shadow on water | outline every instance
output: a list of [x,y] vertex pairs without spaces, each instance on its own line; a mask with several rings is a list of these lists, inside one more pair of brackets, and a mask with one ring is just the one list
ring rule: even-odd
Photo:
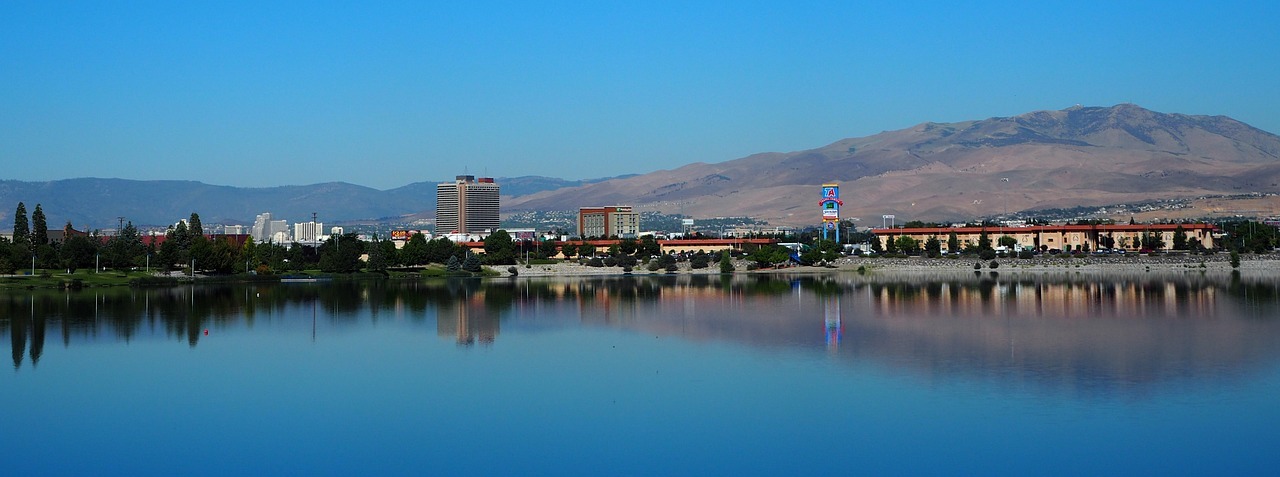
[[46,328],[53,327],[64,347],[83,342],[170,339],[196,348],[207,329],[252,328],[256,323],[315,318],[336,332],[368,326],[390,316],[424,327],[435,325],[437,335],[463,346],[495,344],[503,327],[606,327],[689,340],[737,343],[762,348],[814,349],[844,363],[878,363],[927,377],[975,374],[1046,389],[1086,392],[1124,387],[1140,390],[1151,384],[1175,379],[1228,377],[1277,360],[1280,349],[1280,284],[1274,279],[1141,274],[1092,277],[1070,274],[1026,277],[1015,274],[958,274],[942,277],[847,275],[624,276],[595,278],[341,282],[299,284],[207,285],[152,289],[113,289],[0,294],[0,333],[9,334],[14,370],[37,366],[45,352]]

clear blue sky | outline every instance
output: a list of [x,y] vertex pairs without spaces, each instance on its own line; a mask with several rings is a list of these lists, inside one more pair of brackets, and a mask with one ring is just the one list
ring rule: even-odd
[[695,162],[721,162],[758,152],[801,150],[928,121],[944,122],[1014,115],[1035,110],[1132,102],[1157,111],[1230,116],[1271,132],[1280,132],[1280,2],[1005,2],[970,5],[966,2],[583,2],[577,3],[403,2],[366,6],[359,2],[5,2],[0,10],[0,179],[47,180],[77,177],[196,180],[221,185],[262,186],[342,181],[383,189],[470,172],[498,176],[543,175],[575,179],[649,172]]

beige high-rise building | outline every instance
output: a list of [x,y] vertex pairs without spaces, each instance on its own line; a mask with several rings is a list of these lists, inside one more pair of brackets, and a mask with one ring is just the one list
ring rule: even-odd
[[437,184],[437,193],[436,234],[440,235],[454,233],[482,233],[495,231],[500,227],[499,208],[499,185],[491,178],[476,178],[470,175],[458,175],[454,181]]
[[617,237],[622,238],[637,238],[640,228],[639,213],[633,211],[631,206],[606,206],[604,207],[581,207],[579,212],[578,227],[580,237],[586,238],[590,237],[603,238]]

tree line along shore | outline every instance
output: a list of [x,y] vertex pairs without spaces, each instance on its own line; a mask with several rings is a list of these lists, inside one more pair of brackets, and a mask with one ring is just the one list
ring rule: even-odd
[[1246,262],[1272,256],[1278,235],[1274,226],[1247,221],[1224,226],[1224,248],[1210,250],[1175,240],[1171,252],[1155,240],[1150,255],[1101,255],[1097,252],[1069,251],[1055,254],[998,252],[992,244],[1002,244],[1004,237],[989,237],[964,246],[947,245],[962,252],[943,256],[938,238],[920,243],[902,235],[887,250],[879,249],[880,240],[867,240],[874,258],[863,256],[861,248],[850,255],[841,245],[810,232],[794,238],[802,247],[790,248],[775,244],[747,244],[736,250],[666,252],[653,237],[613,240],[606,248],[585,242],[518,242],[502,229],[487,236],[478,250],[442,237],[429,240],[416,234],[399,248],[388,238],[363,239],[352,233],[331,236],[323,242],[311,245],[256,242],[244,236],[206,235],[198,213],[168,228],[163,235],[143,235],[130,221],[113,235],[75,231],[70,223],[51,234],[42,207],[37,203],[29,221],[24,203],[17,204],[12,238],[0,238],[0,287],[65,287],[160,284],[196,279],[215,281],[256,281],[295,278],[418,278],[422,277],[581,274],[725,273],[788,270],[884,269],[1099,267],[1220,267],[1223,262],[1237,268],[1243,255]]

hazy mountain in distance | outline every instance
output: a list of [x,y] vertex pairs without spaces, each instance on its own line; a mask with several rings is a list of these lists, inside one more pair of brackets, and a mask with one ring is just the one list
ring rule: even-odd
[[[0,226],[6,231],[11,229],[17,204],[23,201],[29,214],[41,203],[50,228],[60,229],[70,220],[78,230],[111,229],[117,228],[119,216],[140,226],[160,226],[174,223],[196,211],[204,224],[251,224],[258,213],[271,212],[274,218],[297,222],[308,221],[314,211],[321,222],[383,221],[432,216],[435,208],[436,184],[446,179],[419,182],[386,191],[340,182],[307,185],[253,188],[212,185],[194,181],[144,181],[120,179],[78,178],[43,182],[0,180]],[[575,181],[544,177],[528,176],[511,178],[497,178],[504,196],[546,191],[561,187],[578,186],[606,180],[602,179]]]
[[839,141],[820,148],[789,153],[764,153],[714,164],[702,163],[621,179],[530,194],[504,202],[504,210],[564,210],[586,205],[630,204],[642,210],[680,212],[697,217],[748,215],[778,224],[810,225],[819,221],[818,196],[821,183],[840,183],[845,217],[862,217],[865,225],[878,225],[882,214],[895,214],[899,221],[967,219],[1033,209],[1144,202],[1155,199],[1195,197],[1205,195],[1280,192],[1280,137],[1224,116],[1204,116],[1158,113],[1128,103],[1110,107],[1081,107],[954,123],[924,123],[910,128]]

